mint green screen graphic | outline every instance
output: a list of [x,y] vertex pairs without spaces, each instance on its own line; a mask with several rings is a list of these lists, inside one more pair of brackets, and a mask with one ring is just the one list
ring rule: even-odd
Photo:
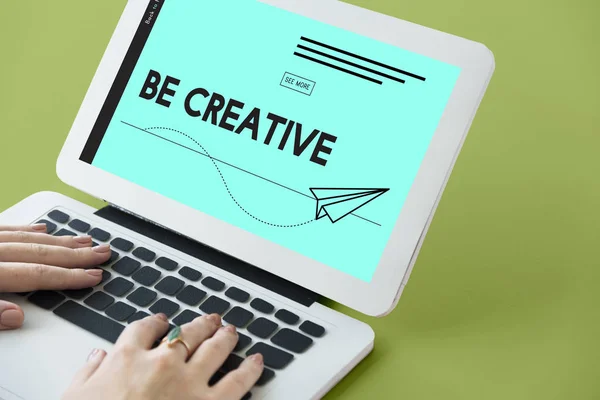
[[[167,0],[163,5],[93,161],[93,165],[366,282],[371,280],[459,75],[459,68],[252,0]],[[163,96],[168,105],[156,101],[167,76],[172,78],[171,93]],[[148,84],[152,71],[161,75],[152,98]]]

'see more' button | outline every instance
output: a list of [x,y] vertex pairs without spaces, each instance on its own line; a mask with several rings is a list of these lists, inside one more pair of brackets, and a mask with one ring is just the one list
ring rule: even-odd
[[304,94],[310,96],[314,89],[316,82],[314,82],[305,78],[286,72],[283,77],[280,85],[287,88]]

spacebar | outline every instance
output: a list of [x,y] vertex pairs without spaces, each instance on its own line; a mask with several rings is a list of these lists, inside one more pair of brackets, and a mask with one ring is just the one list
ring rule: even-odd
[[69,300],[54,310],[55,314],[76,325],[110,342],[115,343],[122,332],[125,328],[124,326],[73,301]]

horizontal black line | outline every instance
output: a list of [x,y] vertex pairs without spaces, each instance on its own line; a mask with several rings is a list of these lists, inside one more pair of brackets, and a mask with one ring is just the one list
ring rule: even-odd
[[317,63],[337,70],[355,76],[372,82],[377,84],[382,85],[383,82],[373,78],[345,69],[312,57],[296,52],[294,52],[294,55],[308,60]]
[[[215,158],[199,151],[176,142],[142,128],[136,126],[125,121],[121,121],[121,123],[153,136],[181,147],[203,156],[231,167],[278,186],[310,199],[315,200],[313,196],[311,196],[279,183],[271,180],[224,161]],[[354,214],[350,214],[356,217],[364,220],[378,226],[382,225],[361,216]]]
[[420,80],[425,82],[425,77],[420,76],[401,69],[370,59],[344,50],[312,39],[307,38],[302,35],[301,40],[333,50],[349,56],[357,58],[363,61],[371,63],[394,71]]
[[301,45],[296,46],[303,50],[309,51],[322,56],[341,62],[346,64],[372,73],[398,82],[404,84],[405,82],[403,79],[397,78],[387,74],[378,71],[343,59],[308,47]]
[[215,158],[199,151],[176,142],[139,127],[133,125],[124,121],[120,121],[127,125],[166,141],[191,151],[208,158],[212,158],[213,160],[236,169],[264,180],[270,183],[274,184],[291,191],[311,199],[314,197],[305,194],[294,189],[270,180],[266,178],[241,168],[224,161]]
[[378,223],[370,220],[361,216],[360,216],[356,214],[349,214],[353,216],[361,219],[376,225],[379,226],[381,226],[382,225]]

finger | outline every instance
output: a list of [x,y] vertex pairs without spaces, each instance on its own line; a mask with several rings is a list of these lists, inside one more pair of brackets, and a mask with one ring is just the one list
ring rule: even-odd
[[35,263],[71,268],[84,268],[98,265],[108,260],[111,254],[110,246],[106,244],[94,247],[72,249],[63,247],[32,243],[0,243],[0,262],[12,262]]
[[30,225],[24,226],[6,226],[0,225],[0,232],[5,231],[13,231],[32,232],[45,233],[47,230],[46,224],[41,223],[39,224]]
[[241,398],[255,385],[264,370],[263,356],[257,353],[246,358],[237,369],[230,372],[223,377],[217,384],[212,387],[215,395],[214,398],[226,400],[236,400]]
[[238,336],[234,325],[229,325],[218,330],[212,337],[201,344],[190,360],[190,364],[193,365],[195,373],[202,382],[207,382],[212,376],[223,364],[236,345],[238,340]]
[[171,347],[163,344],[156,349],[157,352],[168,352],[174,354],[183,361],[187,361],[189,355],[193,354],[196,350],[204,341],[213,336],[221,325],[221,317],[217,314],[212,314],[199,317],[188,323],[181,326],[181,336],[189,347],[189,354],[185,346],[180,343],[176,343]]
[[90,235],[80,236],[53,236],[43,233],[17,231],[0,231],[0,243],[32,243],[58,246],[70,248],[91,247],[92,243],[92,239]]
[[27,292],[35,290],[53,290],[80,289],[94,286],[100,283],[103,271],[100,269],[92,269],[88,270],[80,269],[68,269],[40,264],[14,263],[4,263],[0,262],[0,292]]
[[167,317],[163,314],[156,314],[137,321],[127,326],[127,327],[120,336],[116,344],[119,347],[128,346],[132,346],[137,348],[141,348],[149,350],[155,342],[165,335],[169,326]]
[[23,312],[21,308],[15,304],[0,300],[0,331],[3,330],[16,329],[22,326],[24,320],[24,316]]
[[73,379],[73,384],[82,384],[86,382],[96,371],[102,363],[106,356],[106,351],[99,349],[94,349],[89,355],[87,359],[86,363],[76,374]]

